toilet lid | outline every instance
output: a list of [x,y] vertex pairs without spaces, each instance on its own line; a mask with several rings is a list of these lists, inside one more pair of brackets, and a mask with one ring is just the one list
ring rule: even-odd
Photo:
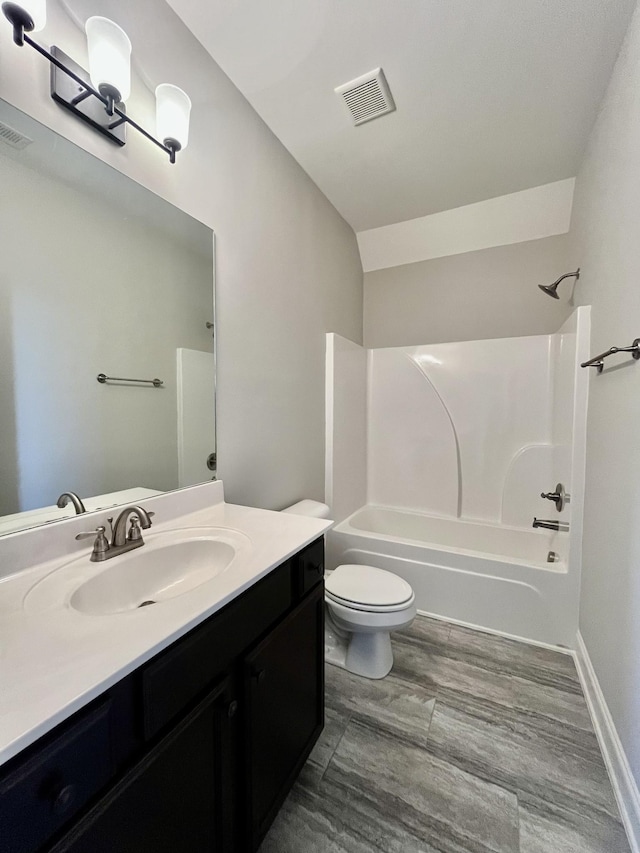
[[326,578],[325,587],[330,597],[347,604],[383,607],[403,605],[413,598],[413,590],[408,583],[393,573],[369,566],[357,565],[340,565]]

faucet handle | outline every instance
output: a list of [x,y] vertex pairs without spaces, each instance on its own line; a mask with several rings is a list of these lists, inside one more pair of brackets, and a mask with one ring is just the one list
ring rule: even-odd
[[105,534],[106,528],[103,526],[98,526],[95,530],[78,533],[75,537],[76,540],[79,541],[87,538],[99,536]]
[[99,561],[104,559],[106,554],[110,547],[109,543],[105,535],[106,528],[103,526],[98,526],[94,531],[86,532],[81,532],[74,537],[78,541],[88,538],[94,537],[95,539],[91,557],[91,561]]
[[555,492],[541,493],[541,498],[549,500],[555,503],[557,511],[560,512],[564,509],[565,505],[570,502],[570,495],[567,494],[562,483],[558,483],[556,486]]
[[130,519],[130,525],[129,530],[127,536],[127,541],[138,541],[142,540],[142,532],[140,526],[140,518],[136,515],[132,515]]
[[[127,536],[127,541],[138,541],[142,540],[142,533],[140,523],[140,518],[137,514],[133,514],[130,518],[130,527]],[[156,514],[152,511],[147,513],[148,518],[150,519]]]

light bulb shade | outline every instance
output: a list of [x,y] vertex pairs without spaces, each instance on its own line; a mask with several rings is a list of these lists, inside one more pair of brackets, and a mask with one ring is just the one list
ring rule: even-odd
[[158,85],[155,91],[156,99],[156,129],[157,137],[162,141],[169,140],[176,141],[182,150],[186,148],[188,143],[191,102],[187,94],[176,86],[167,83]]
[[46,22],[46,0],[29,0],[25,7],[24,7],[33,20],[34,24],[33,32],[38,32],[45,28]]
[[93,86],[100,91],[102,87],[116,89],[119,94],[120,100],[126,101],[130,94],[131,86],[130,60],[131,54],[131,44],[127,35],[119,26],[109,19],[99,16],[93,16],[87,20],[85,26],[87,37],[90,76]]

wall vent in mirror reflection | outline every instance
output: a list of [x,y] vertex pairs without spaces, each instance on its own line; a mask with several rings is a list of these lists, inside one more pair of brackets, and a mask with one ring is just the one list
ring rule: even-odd
[[[90,510],[142,500],[145,496],[212,479],[206,460],[216,450],[214,342],[209,324],[213,316],[213,231],[1,100],[0,122],[34,141],[22,150],[0,145],[0,183],[6,204],[0,205],[0,248],[3,260],[0,282],[0,535],[69,516],[74,507],[58,508],[55,503],[62,492],[74,491]],[[177,364],[180,352],[203,356],[208,368],[199,372],[201,388],[190,373],[181,380],[189,386],[188,405],[197,403],[204,418],[190,414],[186,430]],[[161,389],[137,384],[95,382],[100,372],[117,377],[163,378]],[[113,245],[112,262],[105,262],[102,246]]]

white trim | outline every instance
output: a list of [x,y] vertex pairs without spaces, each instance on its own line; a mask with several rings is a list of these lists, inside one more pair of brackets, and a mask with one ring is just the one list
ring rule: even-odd
[[577,650],[575,656],[578,673],[594,727],[609,775],[629,841],[632,853],[640,853],[640,792],[633,777],[628,761],[584,642],[582,635],[578,631],[576,639]]
[[360,232],[356,234],[364,272],[371,271],[489,248],[534,240],[567,233],[570,226],[575,178],[568,178],[563,180],[410,220]]
[[472,623],[443,616],[418,609],[417,611],[418,615],[424,616],[432,619],[449,623],[462,627],[520,642],[530,645],[547,649],[564,654],[575,656],[575,652],[571,649],[565,647],[534,640]]
[[334,415],[334,390],[335,378],[334,374],[335,358],[335,333],[326,333],[325,338],[325,457],[324,461],[325,467],[324,502],[330,507],[334,506],[333,479],[334,435],[333,431]]

